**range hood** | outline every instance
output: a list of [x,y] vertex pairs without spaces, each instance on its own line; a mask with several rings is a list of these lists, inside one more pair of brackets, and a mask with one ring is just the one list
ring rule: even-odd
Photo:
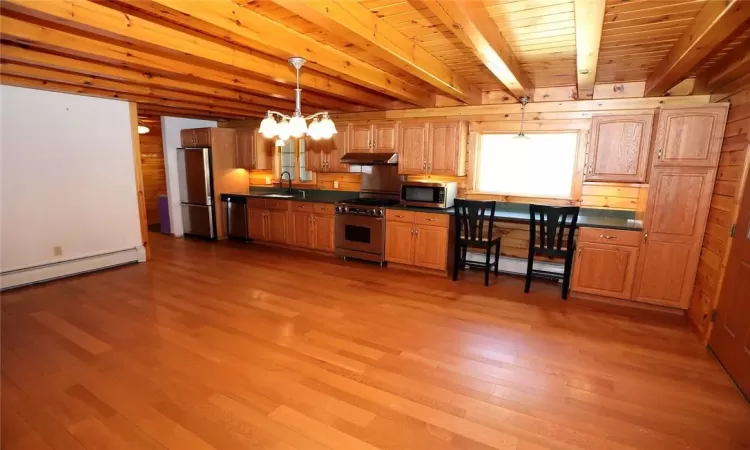
[[398,164],[398,153],[376,153],[354,152],[345,154],[341,159],[342,163],[357,165],[394,165]]

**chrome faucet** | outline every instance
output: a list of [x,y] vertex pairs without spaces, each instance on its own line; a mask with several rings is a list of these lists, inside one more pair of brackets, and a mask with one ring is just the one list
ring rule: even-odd
[[290,172],[286,171],[283,171],[280,176],[280,187],[283,187],[284,174],[288,175],[288,181],[289,183],[288,188],[290,196],[292,193],[292,181]]

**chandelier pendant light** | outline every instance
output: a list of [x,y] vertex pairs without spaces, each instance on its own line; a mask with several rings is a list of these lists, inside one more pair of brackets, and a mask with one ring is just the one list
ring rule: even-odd
[[528,97],[525,96],[520,98],[520,101],[522,105],[521,116],[520,130],[518,134],[511,139],[515,140],[524,141],[530,140],[530,137],[526,136],[524,132],[525,108],[529,100]]
[[337,133],[335,125],[331,119],[328,112],[320,112],[304,117],[301,112],[301,89],[299,83],[299,70],[307,61],[302,57],[291,57],[288,61],[296,70],[295,109],[291,116],[275,111],[269,110],[260,125],[260,132],[266,139],[276,139],[276,146],[283,146],[290,137],[300,138],[306,135],[310,136],[313,140],[328,139]]

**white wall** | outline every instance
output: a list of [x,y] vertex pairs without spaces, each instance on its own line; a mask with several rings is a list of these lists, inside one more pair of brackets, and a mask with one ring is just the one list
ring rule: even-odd
[[[0,150],[0,249],[0,284],[4,287],[18,283],[18,274],[23,283],[38,281],[60,272],[37,269],[49,264],[126,251],[130,259],[142,249],[134,172],[129,106],[127,102],[7,86],[0,86],[1,123]],[[62,246],[63,256],[53,256],[53,246]]]
[[177,163],[177,148],[181,147],[180,131],[184,129],[211,127],[216,127],[218,122],[204,120],[162,116],[162,135],[165,160],[167,184],[167,191],[169,206],[170,224],[172,233],[176,236],[183,236],[183,225],[180,206],[179,183]]

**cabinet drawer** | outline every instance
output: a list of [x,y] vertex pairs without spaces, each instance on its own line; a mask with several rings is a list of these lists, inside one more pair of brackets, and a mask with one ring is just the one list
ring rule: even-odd
[[401,222],[414,223],[415,215],[416,213],[412,211],[402,210],[397,210],[388,209],[386,212],[386,217],[387,221]]
[[419,225],[429,225],[443,227],[448,227],[449,225],[451,216],[448,214],[419,213],[415,213],[415,223]]
[[583,242],[588,242],[636,247],[640,246],[642,235],[642,231],[631,231],[597,228],[583,227],[579,229],[578,241]]
[[292,211],[298,212],[313,212],[314,208],[314,204],[312,203],[298,202],[292,202]]
[[287,200],[266,200],[265,203],[266,209],[273,210],[288,210],[291,202]]
[[248,209],[265,209],[265,204],[266,200],[261,198],[248,198],[247,201],[247,205]]
[[318,214],[331,215],[335,214],[334,213],[334,205],[332,204],[315,203],[313,204],[314,210],[314,212]]

